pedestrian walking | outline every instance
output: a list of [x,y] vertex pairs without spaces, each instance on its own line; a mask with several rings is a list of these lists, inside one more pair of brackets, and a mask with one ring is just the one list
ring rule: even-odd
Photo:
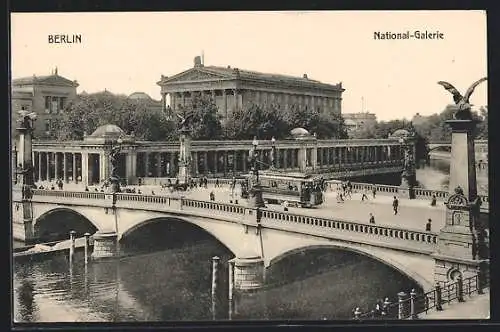
[[393,203],[392,203],[394,214],[395,215],[397,215],[398,211],[398,208],[399,202],[396,196],[394,196]]
[[371,224],[375,224],[375,219],[372,213],[368,214],[370,215],[369,222]]
[[210,197],[210,201],[215,201],[215,195],[213,191],[211,191],[209,195]]
[[366,194],[366,189],[364,190],[363,191],[361,200],[364,201],[365,199],[368,200],[368,198]]
[[219,187],[219,180],[220,179],[216,178],[215,183],[215,187]]
[[285,212],[286,212],[288,211],[288,207],[289,205],[288,201],[285,200],[282,204]]
[[432,220],[429,218],[426,224],[425,229],[428,233],[429,232],[431,231],[431,226]]
[[377,190],[376,191],[376,186],[373,186],[372,191],[372,195],[373,199],[375,199]]
[[343,196],[341,192],[338,192],[337,195],[337,203],[343,203],[344,201]]
[[431,206],[436,206],[437,200],[436,201],[436,197],[434,194],[432,195]]

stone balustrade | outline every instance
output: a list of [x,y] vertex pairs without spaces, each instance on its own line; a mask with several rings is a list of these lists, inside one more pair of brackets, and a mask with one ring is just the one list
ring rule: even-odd
[[[262,222],[271,221],[282,223],[288,223],[306,225],[315,228],[330,229],[328,230],[347,232],[358,235],[379,236],[408,242],[410,248],[412,243],[435,246],[437,242],[437,233],[405,229],[398,227],[378,224],[374,225],[358,222],[339,219],[334,219],[315,217],[265,209],[261,209],[262,213]],[[146,195],[140,194],[119,193],[115,195],[117,207],[134,208],[132,202],[136,203],[141,203],[140,208],[146,208],[148,204],[156,206],[163,206],[168,209],[177,209],[196,212],[205,211],[212,215],[217,215],[223,217],[231,217],[239,220],[243,223],[247,216],[256,216],[255,209],[235,204],[196,200],[179,197]],[[75,192],[36,190],[35,195],[50,197],[86,199],[91,200],[102,200],[111,195],[102,193],[92,192]],[[171,205],[174,200],[177,204]]]
[[363,234],[377,235],[391,238],[424,243],[434,245],[437,243],[437,233],[405,229],[392,226],[378,225],[374,225],[338,219],[330,219],[307,216],[283,212],[267,210],[263,210],[262,218],[265,219],[281,221],[301,224],[326,228],[334,230],[339,230]]
[[37,196],[45,196],[54,197],[78,199],[92,199],[103,200],[106,198],[106,194],[101,192],[90,192],[70,191],[66,191],[38,189],[34,189],[33,194]]

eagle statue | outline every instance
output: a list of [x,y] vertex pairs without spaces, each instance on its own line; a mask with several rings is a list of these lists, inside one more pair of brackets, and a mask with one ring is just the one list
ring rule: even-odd
[[477,81],[472,84],[467,90],[463,96],[461,94],[453,85],[444,81],[440,81],[436,83],[442,86],[453,95],[453,99],[456,105],[457,109],[454,115],[454,118],[460,120],[468,120],[472,118],[471,110],[471,104],[469,103],[469,99],[472,94],[477,86],[481,83],[487,80],[487,77],[483,77]]

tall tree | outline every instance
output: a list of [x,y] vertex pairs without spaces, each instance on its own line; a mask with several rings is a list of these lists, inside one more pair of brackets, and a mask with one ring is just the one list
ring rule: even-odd
[[195,95],[192,99],[191,108],[187,111],[190,115],[190,125],[192,129],[192,137],[196,140],[202,140],[219,139],[223,137],[223,131],[217,107],[214,103],[211,98],[199,95]]
[[123,95],[115,95],[108,92],[80,95],[66,107],[58,122],[54,124],[57,139],[62,140],[78,140],[82,139],[85,133],[91,134],[97,127],[107,124],[114,124],[120,127],[127,133],[134,132],[137,138],[147,140],[157,141],[172,138],[172,134],[175,133],[175,123],[167,118],[162,111],[151,106],[147,101],[141,100],[131,100]]

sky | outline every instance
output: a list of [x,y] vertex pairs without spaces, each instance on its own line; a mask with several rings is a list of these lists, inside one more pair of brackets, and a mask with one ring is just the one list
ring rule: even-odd
[[[160,99],[160,87],[156,84],[162,75],[171,76],[193,67],[193,58],[203,52],[205,65],[228,66],[269,73],[277,73],[302,77],[305,72],[309,78],[332,84],[343,83],[342,113],[373,112],[379,120],[411,119],[415,114],[428,115],[441,112],[452,101],[451,94],[436,83],[441,80],[450,82],[463,94],[471,83],[487,75],[487,42],[486,13],[481,11],[319,11],[315,12],[176,12],[104,13],[11,13],[11,74],[13,78],[36,75],[48,75],[57,66],[59,75],[79,82],[78,92],[97,92],[106,89],[112,92],[128,94],[138,91],[144,92],[156,99]],[[442,33],[444,38],[439,40],[374,40],[374,32],[397,33],[416,30]],[[82,44],[52,44],[47,41],[50,34],[82,35]],[[487,105],[487,83],[477,87],[469,101],[476,106]]]

